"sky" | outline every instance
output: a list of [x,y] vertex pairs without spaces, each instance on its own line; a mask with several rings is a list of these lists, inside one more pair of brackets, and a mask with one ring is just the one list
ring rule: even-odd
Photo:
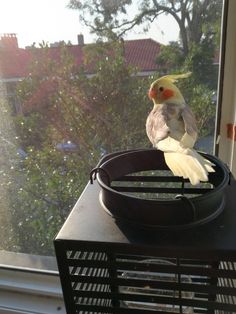
[[[66,42],[70,41],[73,44],[77,44],[77,35],[81,33],[84,35],[85,43],[90,43],[95,41],[96,37],[91,35],[88,29],[80,24],[78,11],[67,8],[68,0],[0,0],[0,34],[9,33],[16,33],[17,35],[19,47],[23,48],[27,46],[31,45],[35,42],[37,44],[43,41],[50,43],[56,42],[64,40]],[[177,40],[178,34],[178,29],[173,19],[165,16],[154,22],[147,34],[143,34],[140,30],[133,31],[124,39],[130,39],[151,38],[163,44],[167,44],[170,40]]]

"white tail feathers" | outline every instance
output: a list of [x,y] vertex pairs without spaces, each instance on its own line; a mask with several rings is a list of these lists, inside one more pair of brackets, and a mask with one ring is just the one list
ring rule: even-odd
[[185,153],[177,152],[164,152],[164,155],[166,163],[175,176],[179,176],[184,178],[189,179],[192,185],[196,185],[200,183],[200,181],[207,182],[208,180],[208,173],[216,171],[211,167],[215,165],[211,163],[211,162],[203,157],[194,150],[192,149],[186,149]]

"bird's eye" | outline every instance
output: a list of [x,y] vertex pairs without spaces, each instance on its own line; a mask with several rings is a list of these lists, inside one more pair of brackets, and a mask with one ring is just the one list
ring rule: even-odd
[[164,88],[161,86],[160,88],[159,86],[159,91],[162,92],[163,92]]

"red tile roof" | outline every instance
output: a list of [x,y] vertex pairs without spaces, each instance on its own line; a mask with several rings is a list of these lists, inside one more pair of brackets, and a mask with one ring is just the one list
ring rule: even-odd
[[28,67],[30,63],[32,56],[30,51],[23,49],[19,49],[19,48],[15,50],[8,50],[8,51],[0,49],[0,78],[10,79],[11,78],[18,78],[25,77],[29,72]]
[[[155,61],[160,49],[160,44],[151,39],[141,39],[139,40],[132,40],[124,41],[125,55],[126,60],[128,65],[136,66],[140,72],[147,71],[155,71],[159,68]],[[0,78],[8,79],[13,78],[21,78],[26,76],[29,72],[29,66],[32,59],[32,54],[31,49],[26,49],[16,48],[6,49],[0,45]],[[83,63],[83,53],[82,46],[78,45],[68,46],[69,51],[75,56],[77,64],[80,65]],[[50,47],[50,53],[53,59],[55,60],[59,59],[60,51],[59,47]],[[40,48],[38,48],[38,52],[40,53]]]
[[134,40],[126,41],[124,42],[125,46],[125,56],[128,64],[130,64],[134,66],[136,66],[142,71],[154,71],[158,69],[158,66],[156,62],[157,55],[159,54],[161,45],[157,42],[151,39],[143,39],[139,40]]

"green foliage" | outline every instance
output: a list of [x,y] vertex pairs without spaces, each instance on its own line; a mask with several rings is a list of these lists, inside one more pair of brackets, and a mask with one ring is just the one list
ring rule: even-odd
[[[15,135],[14,124],[11,118],[11,113],[8,104],[5,98],[1,96],[0,103],[0,166],[0,215],[1,219],[0,230],[0,249],[8,249],[9,247],[14,248],[17,246],[17,239],[14,239],[14,235],[12,221],[12,216],[9,210],[10,206],[10,197],[11,196],[10,189],[13,184],[12,178],[12,174],[18,161],[16,142],[17,140]],[[2,83],[0,83],[0,88],[4,96],[4,87]]]
[[[68,7],[77,10],[81,21],[89,28],[91,32],[96,34],[100,38],[112,39],[117,38],[121,38],[131,30],[142,27],[144,31],[149,29],[152,22],[157,21],[159,16],[166,14],[170,15],[175,21],[179,28],[179,40],[183,55],[186,56],[192,43],[199,44],[205,38],[212,36],[217,40],[219,37],[219,27],[223,0],[174,0],[176,1],[162,0],[157,1],[145,0],[136,1],[128,0],[105,1],[103,0],[70,0]],[[164,28],[162,31],[165,32]]]
[[204,85],[195,85],[197,86],[193,87],[192,93],[190,101],[190,106],[193,108],[195,115],[199,131],[199,138],[206,136],[210,134],[213,134],[215,126],[215,117],[216,105],[213,100],[214,98],[214,91],[211,90]]
[[[125,62],[123,52],[123,43],[116,42],[112,44],[108,43],[98,45],[98,50],[99,54],[94,57],[103,56],[96,64],[96,75],[89,80],[89,88],[86,101],[92,106],[93,124],[97,125],[96,133],[101,146],[108,152],[123,149],[128,149],[138,147],[142,144],[145,137],[145,132],[144,128],[145,122],[145,114],[147,111],[147,97],[148,83],[142,79],[134,77],[135,69],[128,68]],[[88,57],[94,54],[92,46],[86,53]]]
[[183,65],[183,69],[188,69],[193,73],[193,77],[196,84],[202,84],[212,89],[212,90],[216,90],[217,86],[218,70],[218,66],[214,65],[215,46],[213,44],[212,40],[208,40],[204,39],[202,43],[198,45],[194,44],[191,45],[191,48],[187,56],[184,61]]
[[[14,249],[23,252],[39,254],[53,254],[52,240],[83,190],[89,179],[89,174],[104,152],[143,147],[149,144],[145,132],[145,121],[148,111],[147,91],[149,82],[135,76],[135,69],[127,67],[124,58],[123,42],[112,42],[88,47],[84,51],[87,63],[92,63],[96,74],[89,78],[81,67],[79,70],[67,47],[61,46],[59,61],[55,63],[51,61],[50,50],[47,46],[43,45],[43,56],[39,57],[39,52],[36,47],[32,51],[35,56],[30,75],[19,84],[18,95],[21,102],[24,115],[14,117],[15,129],[17,133],[17,146],[24,149],[26,157],[17,160],[15,167],[7,175],[8,180],[12,182],[7,188],[9,197],[9,205],[8,212],[11,212],[13,229],[15,236],[18,240]],[[72,143],[76,146],[69,151],[59,149],[57,144]]]
[[46,136],[46,122],[44,117],[40,113],[36,112],[31,112],[33,113],[29,116],[31,117],[27,116],[19,115],[15,117],[15,126],[16,132],[18,135],[20,142],[20,146],[24,149],[26,149],[32,145],[33,145],[39,149],[44,140]]
[[68,155],[63,154],[55,149],[49,147],[45,147],[39,150],[33,148],[29,149],[27,158],[21,162],[21,166],[14,172],[13,180],[15,181],[10,190],[10,194],[14,196],[11,201],[12,222],[14,226],[14,231],[17,235],[19,240],[19,250],[27,253],[48,254],[52,254],[52,240],[75,203],[84,187],[83,183],[86,179],[84,175],[83,167],[79,158],[76,154]]
[[[219,49],[221,17],[222,7],[222,0],[214,0],[210,1],[206,0],[199,1],[191,0],[187,1],[183,0],[171,1],[164,0],[160,1],[141,0],[137,5],[135,1],[106,1],[84,0],[69,0],[69,7],[79,11],[81,19],[89,29],[100,37],[111,38],[119,38],[141,24],[147,30],[153,21],[158,21],[159,16],[165,14],[172,16],[176,22],[179,28],[179,40],[166,46],[163,45],[156,61],[160,67],[160,73],[180,73],[191,71],[192,76],[188,84],[180,83],[180,88],[183,84],[183,93],[187,95],[186,99],[195,113],[199,122],[200,135],[207,135],[212,132],[215,109],[212,100],[217,88],[218,67],[214,63],[214,57],[217,53]],[[132,6],[134,14],[130,13]]]
[[162,67],[162,71],[172,73],[184,73],[189,71],[193,72],[191,76],[188,80],[183,80],[178,83],[178,85],[184,96],[187,103],[191,108],[195,115],[199,130],[199,138],[212,134],[215,125],[214,121],[215,115],[216,105],[213,101],[215,97],[217,87],[218,71],[218,66],[214,65],[213,61],[214,59],[215,47],[213,42],[213,38],[206,38],[199,44],[192,43],[189,51],[186,57],[184,59],[181,52],[181,48],[178,43],[172,43],[168,46],[162,46],[157,61]]
[[[150,109],[150,103],[147,98],[147,91],[151,81],[158,77],[158,73],[153,77],[145,80],[136,76],[136,68],[127,67],[124,57],[124,46],[122,41],[111,40],[84,47],[84,64],[79,69],[68,48],[62,43],[56,60],[52,56],[52,50],[44,41],[39,48],[31,47],[33,58],[30,75],[18,85],[18,96],[21,103],[24,115],[12,117],[5,104],[1,106],[4,127],[0,137],[2,149],[0,160],[2,166],[1,173],[1,190],[0,205],[2,206],[7,228],[1,229],[1,236],[6,234],[9,241],[2,241],[3,248],[38,254],[53,254],[52,240],[75,203],[88,181],[91,169],[96,165],[102,154],[122,150],[149,147],[150,144],[145,133],[145,121]],[[190,79],[179,82],[179,86],[186,100],[196,115],[201,137],[212,133],[215,108],[212,99],[216,88],[215,71],[212,61],[216,45],[218,41],[220,1],[162,1],[140,1],[139,10],[131,20],[127,14],[132,0],[105,1],[86,0],[82,1],[70,0],[70,6],[81,10],[84,21],[101,37],[116,39],[130,29],[141,24],[145,27],[160,14],[165,13],[174,15],[180,11],[184,14],[177,22],[180,28],[180,41],[162,47],[157,62],[162,65],[162,70],[171,73],[182,73],[190,70],[194,73]],[[69,151],[58,149],[58,144],[71,143],[75,145],[73,149]],[[20,157],[16,148],[23,148],[26,155]],[[95,74],[88,77],[85,68],[94,70]],[[84,20],[88,16],[92,17],[93,22]]]
[[193,111],[197,122],[198,130],[198,139],[213,134],[215,126],[215,117],[216,105],[214,101],[215,92],[203,84],[196,84],[196,81],[194,79],[178,84],[183,92],[186,101]]
[[156,59],[156,63],[161,67],[163,71],[167,71],[170,69],[173,71],[178,71],[179,68],[182,63],[183,65],[184,59],[180,45],[176,42],[171,42],[168,46],[162,45],[160,51]]

